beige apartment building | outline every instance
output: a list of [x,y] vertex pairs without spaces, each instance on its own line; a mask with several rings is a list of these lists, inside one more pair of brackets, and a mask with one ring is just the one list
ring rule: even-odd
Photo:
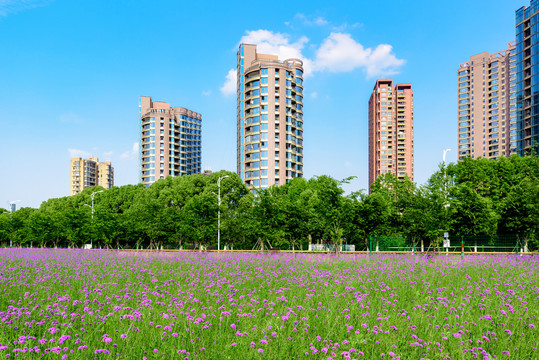
[[106,189],[110,189],[114,184],[114,171],[110,161],[100,162],[97,157],[90,157],[86,160],[80,157],[75,157],[71,159],[70,170],[70,195],[75,195],[80,193],[86,188],[96,186],[100,186]]
[[146,96],[141,96],[139,105],[140,111],[140,181],[147,186],[160,179],[170,176],[177,176],[201,173],[201,131],[202,123],[201,114],[195,112],[182,107],[171,107],[169,103],[161,101],[152,101],[152,97]]
[[303,64],[301,60],[295,59],[280,60],[276,55],[257,53],[257,45],[240,44],[237,64],[238,74],[237,89],[238,93],[237,106],[237,172],[248,188],[253,191],[275,185],[281,185],[294,178],[303,176]]
[[401,179],[407,176],[414,182],[414,94],[411,84],[399,84],[393,85],[393,79],[378,79],[369,100],[369,187],[381,174],[390,173]]
[[480,158],[497,158],[501,156],[508,156],[516,152],[517,142],[516,135],[517,131],[516,116],[516,73],[515,44],[510,42],[508,49],[491,54],[484,52],[470,57],[470,61],[460,64],[457,74],[458,86],[458,159],[462,161],[465,157]]

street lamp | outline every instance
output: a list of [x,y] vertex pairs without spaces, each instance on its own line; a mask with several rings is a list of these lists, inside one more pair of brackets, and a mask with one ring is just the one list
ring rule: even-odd
[[449,149],[444,149],[443,152],[443,163],[445,167],[446,157],[447,152],[451,151],[452,150],[448,148]]
[[[11,222],[12,220],[12,212],[16,210],[13,209],[16,208],[12,205],[14,205],[18,202],[21,202],[21,200],[14,200],[9,202],[10,221]],[[10,247],[12,247],[12,239],[10,235]]]
[[[446,199],[447,195],[447,193],[446,186],[447,188],[446,181],[446,171],[445,167],[446,161],[446,153],[452,150],[448,148],[443,150],[443,159],[444,175],[444,179],[443,177],[444,183],[444,200],[448,200]],[[449,204],[444,204],[444,207],[448,208]]]
[[[92,223],[93,225],[94,209],[94,198],[95,194],[103,192],[105,190],[99,190],[101,191],[96,191],[92,192],[91,196],[92,204],[91,206],[87,204],[83,204],[86,206],[91,207],[91,215]],[[93,238],[91,238],[91,247],[93,247]]]
[[[444,185],[444,207],[446,210],[450,205],[447,201],[447,191],[446,174],[446,170],[445,166],[446,162],[446,153],[452,150],[448,148],[443,150],[443,163],[444,175],[443,179]],[[446,224],[447,226],[447,210],[445,212],[445,216]],[[447,238],[448,241],[448,234],[447,232],[443,234],[445,235],[443,236]],[[446,247],[446,254],[448,254],[448,247]]]
[[218,186],[218,251],[220,251],[220,208],[221,204],[220,187],[221,180],[230,176],[226,175],[226,176],[220,177],[219,177],[217,182]]

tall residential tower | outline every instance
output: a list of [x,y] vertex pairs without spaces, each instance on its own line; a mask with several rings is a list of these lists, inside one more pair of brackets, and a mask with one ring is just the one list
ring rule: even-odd
[[256,45],[240,44],[238,53],[237,110],[237,172],[249,189],[263,189],[275,184],[280,185],[295,177],[303,177],[303,64],[301,60],[293,59],[279,60],[277,55],[258,54]]
[[485,52],[470,57],[470,61],[460,64],[457,74],[458,90],[458,159],[461,160],[466,157],[479,158],[497,158],[501,156],[508,156],[516,151],[517,126],[516,121],[516,74],[515,70],[516,64],[514,43],[509,43],[508,49],[492,54]]
[[162,179],[169,175],[177,176],[201,173],[201,128],[202,124],[201,115],[197,113],[182,107],[171,107],[169,103],[158,101],[152,101],[152,97],[140,96],[140,158],[141,162],[140,173],[140,181],[147,186],[157,180]]
[[516,123],[516,150],[519,155],[527,155],[532,149],[539,153],[539,0],[531,0],[529,7],[522,7],[516,11],[516,102],[517,106]]
[[79,157],[75,157],[71,159],[70,168],[70,195],[76,195],[86,188],[96,186],[100,186],[106,189],[110,189],[114,184],[114,171],[110,161],[107,161],[100,163],[97,157],[89,157],[87,161]]
[[378,79],[369,100],[369,187],[381,174],[390,173],[401,179],[407,176],[413,181],[414,177],[414,94],[411,84],[399,84],[393,85],[393,79]]

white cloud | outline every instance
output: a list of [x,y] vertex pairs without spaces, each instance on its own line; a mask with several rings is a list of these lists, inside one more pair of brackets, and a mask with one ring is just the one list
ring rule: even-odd
[[90,157],[92,155],[88,152],[83,150],[77,149],[68,149],[69,155],[71,158],[75,157],[79,157],[86,158]]
[[318,93],[317,92],[313,92],[309,95],[313,98],[317,98],[318,97]]
[[38,7],[44,6],[51,2],[50,0],[0,0],[0,17],[4,17],[9,14],[13,14],[21,11]]
[[301,21],[304,25],[312,26],[314,25],[319,26],[323,26],[328,24],[328,21],[323,18],[324,17],[319,17],[313,18],[305,15],[301,13],[297,13],[294,18]]
[[212,91],[210,90],[204,90],[203,92],[202,90],[202,95],[206,96],[210,96],[212,93]]
[[221,88],[220,89],[224,96],[229,96],[236,93],[237,91],[237,70],[235,69],[230,69],[227,75],[226,76],[225,82]]
[[374,50],[370,48],[364,48],[363,45],[353,39],[350,34],[344,33],[331,33],[316,52],[316,56],[314,62],[314,71],[347,72],[360,68],[364,69],[369,77],[394,74],[396,73],[399,67],[403,65],[405,61],[396,57],[392,52],[392,45],[382,44],[377,46]]
[[132,144],[132,149],[124,152],[120,156],[121,159],[134,159],[138,155],[139,149],[139,144],[140,143],[136,142]]
[[289,40],[289,34],[275,33],[271,31],[260,29],[262,30],[247,31],[247,34],[241,38],[240,43],[249,44],[257,44],[257,52],[265,54],[271,54],[278,55],[280,59],[299,58],[303,58],[301,52],[305,44],[310,40],[304,36],[292,44]]
[[[369,77],[394,75],[406,61],[402,59],[398,59],[392,51],[392,45],[382,44],[373,49],[365,47],[360,43],[353,39],[350,33],[332,32],[315,51],[314,58],[308,58],[302,53],[309,40],[305,35],[293,43],[288,34],[269,31],[270,30],[259,30],[249,31],[241,38],[240,43],[257,45],[257,53],[277,55],[281,60],[296,58],[303,61],[304,77],[308,77],[317,72],[330,72],[334,73],[349,72],[359,69],[363,69]],[[236,93],[237,70],[231,69],[226,76],[226,80],[220,91],[227,96]],[[301,13],[295,17],[306,18]],[[321,17],[319,22],[326,21]],[[315,93],[310,96],[316,97]]]
[[318,17],[314,20],[314,24],[320,26],[326,25],[328,24],[328,20],[327,22],[323,17]]
[[345,22],[345,23],[342,24],[337,26],[333,26],[332,29],[333,31],[338,32],[342,32],[348,29],[353,29],[364,26],[363,25],[363,24],[358,22],[351,24],[349,24]]
[[300,38],[295,42],[290,42],[288,34],[279,33],[275,33],[271,31],[260,29],[262,30],[247,31],[247,34],[241,38],[240,43],[257,45],[257,52],[264,54],[269,54],[276,55],[283,60],[293,58],[303,60],[305,76],[309,76],[312,68],[310,60],[303,56],[302,51],[309,39],[304,36]]

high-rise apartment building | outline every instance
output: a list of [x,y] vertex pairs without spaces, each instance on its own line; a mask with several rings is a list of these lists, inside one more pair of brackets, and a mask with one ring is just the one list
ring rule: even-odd
[[516,120],[516,151],[520,156],[527,155],[533,148],[537,153],[539,150],[539,0],[531,0],[529,7],[522,7],[516,11],[516,103],[517,107]]
[[110,161],[100,162],[97,157],[89,157],[87,161],[79,157],[75,157],[71,159],[70,174],[70,195],[76,195],[86,188],[96,186],[100,186],[106,189],[110,189],[114,184],[114,171]]
[[411,84],[399,84],[393,85],[393,79],[378,79],[369,100],[369,187],[381,174],[390,173],[401,179],[407,176],[413,181],[414,177],[414,94]]
[[461,160],[466,157],[479,158],[497,158],[501,156],[509,156],[516,151],[516,91],[516,75],[515,70],[516,64],[515,47],[514,43],[509,43],[508,49],[492,54],[485,52],[470,57],[470,61],[460,64],[457,74],[458,90],[458,159]]
[[141,95],[140,100],[140,181],[147,186],[160,179],[170,176],[177,176],[201,173],[201,131],[202,123],[201,114],[192,111],[182,107],[171,107],[169,103],[158,101],[152,101],[151,97]]
[[240,44],[237,59],[238,80],[237,93],[237,173],[249,189],[263,189],[275,184],[280,186],[295,177],[303,177],[303,64],[301,60],[293,59],[279,60],[278,56],[258,53],[256,45]]

